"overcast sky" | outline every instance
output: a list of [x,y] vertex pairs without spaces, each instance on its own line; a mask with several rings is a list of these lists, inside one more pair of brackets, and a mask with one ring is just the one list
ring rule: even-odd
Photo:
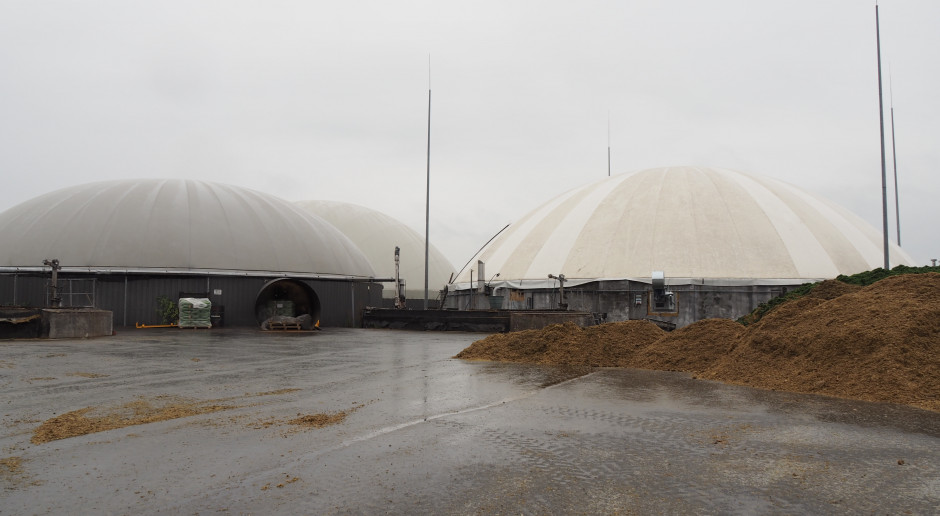
[[[429,55],[432,96],[431,149],[431,241],[459,268],[498,230],[558,194],[607,175],[608,117],[613,174],[664,166],[697,165],[729,168],[778,178],[835,201],[881,229],[881,188],[874,3],[856,0],[733,0],[389,2],[231,1],[187,2],[0,0],[0,169],[5,180],[0,193],[0,210],[61,187],[101,180],[153,177],[195,178],[254,188],[289,200],[322,199],[352,202],[385,212],[424,234]],[[888,125],[888,70],[892,77],[900,184],[902,245],[921,265],[940,257],[938,238],[940,139],[940,2],[933,0],[883,0],[880,4],[886,119]],[[890,138],[887,142],[891,240],[896,242]]]

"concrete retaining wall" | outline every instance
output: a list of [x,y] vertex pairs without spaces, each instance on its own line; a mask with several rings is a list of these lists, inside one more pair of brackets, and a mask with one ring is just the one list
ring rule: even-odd
[[111,311],[90,309],[42,309],[42,336],[49,339],[72,338],[86,338],[112,335],[113,331],[112,324],[113,317]]
[[592,314],[580,312],[510,312],[510,331],[517,331],[533,329],[540,329],[552,324],[562,324],[566,322],[571,322],[582,327],[592,326],[595,322]]
[[538,311],[520,312],[500,310],[426,310],[366,309],[363,315],[363,327],[422,330],[482,332],[491,333],[532,329],[540,329],[549,325],[570,322],[583,327],[596,324],[592,313],[555,311]]
[[[800,285],[767,285],[721,286],[692,284],[682,285],[666,285],[675,294],[677,306],[675,312],[659,313],[652,311],[650,306],[651,284],[627,280],[603,280],[565,289],[565,301],[570,311],[606,314],[606,322],[646,319],[679,328],[707,318],[720,318],[735,319],[749,313],[760,304]],[[502,298],[499,308],[523,312],[557,309],[560,300],[559,289],[538,289],[514,290],[499,288],[494,293]],[[489,307],[490,298],[478,293],[472,295],[467,291],[451,292],[445,307],[463,309],[470,306],[480,309]]]

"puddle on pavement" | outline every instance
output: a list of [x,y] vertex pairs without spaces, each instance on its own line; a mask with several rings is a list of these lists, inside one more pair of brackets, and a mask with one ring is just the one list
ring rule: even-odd
[[629,401],[653,405],[653,409],[673,410],[708,409],[781,413],[785,414],[798,413],[823,422],[888,428],[940,438],[940,416],[932,412],[907,406],[843,399],[816,395],[766,390],[697,379],[686,373],[623,368],[597,368],[508,363],[483,363],[480,371],[494,380],[532,388],[545,388],[596,372],[593,381],[576,387],[592,398]]
[[529,364],[507,363],[484,363],[482,369],[482,373],[495,377],[495,379],[520,386],[544,388],[559,384],[594,372],[596,369],[590,367],[574,366],[549,366]]

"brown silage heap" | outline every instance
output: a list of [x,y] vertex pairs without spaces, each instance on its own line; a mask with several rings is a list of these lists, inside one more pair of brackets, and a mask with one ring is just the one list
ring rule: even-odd
[[940,273],[892,276],[864,288],[831,280],[819,284],[806,296],[781,304],[749,327],[724,319],[704,320],[667,334],[646,320],[612,323],[582,329],[570,323],[537,330],[487,336],[461,352],[456,358],[547,364],[637,368],[688,372],[702,378],[763,388],[903,404],[940,412]]
[[474,343],[458,354],[457,358],[559,365],[604,367],[630,367],[632,355],[643,346],[662,337],[665,333],[655,325],[646,321],[627,321],[582,328],[572,323],[552,325],[540,330],[527,330],[505,334],[494,334]]

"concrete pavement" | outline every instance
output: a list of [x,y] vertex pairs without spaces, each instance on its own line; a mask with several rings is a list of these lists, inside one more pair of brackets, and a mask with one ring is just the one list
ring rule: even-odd
[[[695,380],[684,374],[622,369],[579,369],[463,361],[449,358],[484,335],[349,329],[287,335],[235,329],[199,330],[129,330],[113,337],[84,340],[0,341],[0,483],[0,514],[104,513],[109,514],[558,514],[753,514],[936,513],[940,508],[940,414],[904,407],[766,391]],[[48,418],[91,406],[101,412],[135,400],[172,399],[225,406],[225,410],[33,444],[33,431]],[[288,423],[303,415],[346,413],[343,421],[317,429]]]

